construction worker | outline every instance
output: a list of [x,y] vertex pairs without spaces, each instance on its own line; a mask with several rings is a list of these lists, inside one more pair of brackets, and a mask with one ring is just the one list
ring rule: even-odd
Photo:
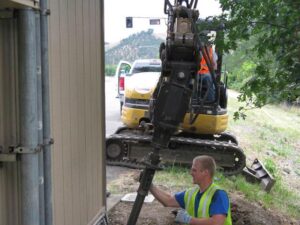
[[193,183],[198,186],[172,195],[152,184],[150,188],[150,191],[158,201],[167,207],[181,207],[176,216],[175,221],[184,224],[199,225],[203,224],[220,225],[232,225],[229,199],[226,192],[213,183],[213,179],[216,168],[215,160],[211,157],[202,155],[204,156],[198,156],[194,158],[191,170],[191,175],[193,179]]
[[[215,88],[213,82],[212,76],[210,72],[207,64],[203,56],[202,57],[200,63],[200,68],[198,72],[200,85],[199,84],[200,88],[204,86],[205,86],[207,90],[207,94],[205,94],[206,96],[204,100],[211,102],[215,100]],[[211,60],[213,69],[216,70],[217,68],[217,55],[214,51],[211,45],[207,47],[208,51],[208,56],[210,59]],[[201,89],[200,92],[202,91]]]

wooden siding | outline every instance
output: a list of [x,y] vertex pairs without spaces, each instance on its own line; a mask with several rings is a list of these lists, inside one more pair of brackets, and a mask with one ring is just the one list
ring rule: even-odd
[[56,225],[76,225],[87,224],[101,211],[105,210],[105,168],[103,164],[104,138],[104,87],[103,58],[101,59],[103,36],[99,22],[102,17],[100,7],[101,0],[51,0],[49,5],[51,9],[49,38],[50,44],[51,116],[52,124],[52,132],[55,143],[53,147],[53,170],[54,220]]

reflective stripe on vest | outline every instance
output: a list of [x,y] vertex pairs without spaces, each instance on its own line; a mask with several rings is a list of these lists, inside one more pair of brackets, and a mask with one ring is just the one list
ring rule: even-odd
[[[200,68],[198,72],[200,74],[205,74],[210,73],[209,69],[206,62],[204,58],[204,56],[202,56],[200,63]],[[209,47],[209,57],[213,63],[213,54],[212,47]]]
[[[200,200],[197,214],[197,218],[209,218],[209,210],[212,199],[214,195],[217,190],[223,190],[218,187],[218,186],[213,183],[212,184],[208,189],[203,193]],[[185,208],[189,215],[193,217],[196,217],[195,212],[196,204],[195,206],[196,196],[199,190],[199,188],[191,188],[186,191],[184,197]],[[226,219],[224,223],[224,225],[232,225],[231,214],[230,203],[229,206]]]

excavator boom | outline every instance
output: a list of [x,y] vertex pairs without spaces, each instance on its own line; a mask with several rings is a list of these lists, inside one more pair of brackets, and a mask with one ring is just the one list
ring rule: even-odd
[[162,44],[160,48],[160,53],[162,64],[162,70],[159,84],[156,88],[153,104],[152,117],[154,129],[152,139],[152,144],[153,150],[148,154],[148,159],[145,163],[146,167],[141,174],[139,187],[137,192],[137,196],[127,223],[129,225],[135,225],[141,209],[144,200],[150,188],[155,172],[160,162],[160,149],[168,147],[171,137],[177,129],[180,122],[182,122],[187,109],[192,90],[190,85],[191,81],[195,77],[198,70],[199,54],[199,47],[195,28],[195,24],[199,16],[199,12],[195,9],[197,5],[197,1],[191,0],[175,0],[174,5],[171,4],[169,0],[165,0],[164,10],[168,15],[168,26],[166,44]]

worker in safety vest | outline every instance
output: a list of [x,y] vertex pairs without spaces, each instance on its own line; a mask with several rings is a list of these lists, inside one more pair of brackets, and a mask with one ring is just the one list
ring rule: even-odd
[[197,186],[175,194],[173,195],[163,190],[152,184],[151,183],[150,191],[158,201],[167,207],[181,207],[176,216],[175,221],[180,223],[193,225],[202,224],[217,224],[232,225],[230,205],[228,196],[226,192],[216,185],[213,181],[214,174],[216,169],[216,165],[213,157],[201,155],[194,158],[191,170],[191,175],[193,179],[193,183],[197,185]]
[[[205,100],[211,102],[215,100],[215,88],[213,82],[212,76],[210,72],[206,62],[203,56],[202,56],[199,67],[200,68],[198,72],[200,82],[207,87],[207,96]],[[216,70],[217,68],[217,55],[214,51],[211,45],[208,48],[208,56],[211,60],[213,69]]]

